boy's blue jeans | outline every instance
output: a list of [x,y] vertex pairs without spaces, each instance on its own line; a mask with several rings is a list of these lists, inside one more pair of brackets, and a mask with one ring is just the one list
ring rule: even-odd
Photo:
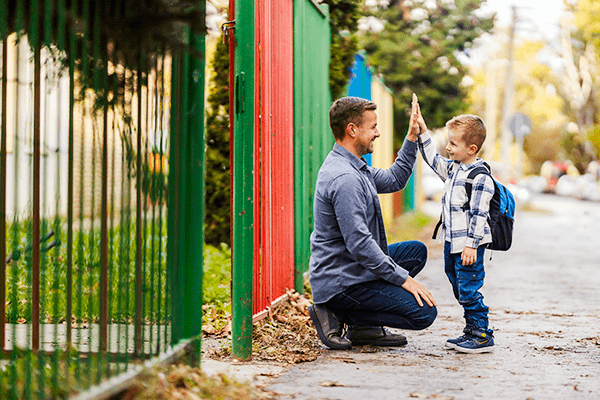
[[485,274],[483,261],[486,245],[479,246],[477,250],[477,260],[474,264],[463,266],[461,258],[461,253],[450,254],[450,242],[445,242],[444,252],[445,272],[452,286],[454,295],[464,310],[464,316],[467,328],[482,330],[488,333],[492,333],[488,328],[488,308],[483,302],[483,296],[479,291],[483,286]]
[[[329,300],[326,304],[336,315],[340,320],[348,325],[369,326],[384,326],[403,329],[419,330],[424,329],[431,325],[437,316],[437,308],[428,306],[423,300],[423,307],[419,306],[413,295],[401,287],[380,279],[354,285]],[[415,277],[424,267],[427,259],[427,248],[423,243],[416,241],[407,241],[388,245],[389,254],[397,264],[408,271],[411,277]]]

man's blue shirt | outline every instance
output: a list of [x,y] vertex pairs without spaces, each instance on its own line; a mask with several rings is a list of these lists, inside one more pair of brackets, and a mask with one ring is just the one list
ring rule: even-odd
[[408,277],[408,272],[396,264],[388,254],[387,242],[378,194],[395,192],[404,188],[411,174],[416,160],[417,144],[406,139],[392,166],[386,170],[368,166],[363,158],[357,157],[336,142],[320,168],[317,179],[314,202],[314,216],[315,226],[311,238],[310,281],[313,294],[313,301],[318,304],[324,303],[350,286],[380,278],[397,285],[402,285]]

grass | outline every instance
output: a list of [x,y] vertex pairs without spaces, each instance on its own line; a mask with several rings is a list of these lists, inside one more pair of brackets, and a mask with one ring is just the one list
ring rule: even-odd
[[419,211],[416,211],[403,214],[395,218],[391,224],[386,225],[386,230],[388,238],[388,243],[391,243],[410,240],[419,240],[423,235],[426,228],[436,222],[433,218]]

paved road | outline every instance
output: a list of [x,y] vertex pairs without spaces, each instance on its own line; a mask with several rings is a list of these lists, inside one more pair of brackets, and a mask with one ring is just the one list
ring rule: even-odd
[[463,325],[461,309],[452,296],[451,289],[443,272],[443,262],[439,249],[435,250],[419,278],[433,293],[438,303],[439,317],[429,329],[419,332],[404,331],[410,341],[406,347],[381,349],[373,353],[361,346],[348,351],[328,351],[315,362],[298,365],[281,373],[267,389],[281,394],[282,398],[305,399],[375,399],[379,400],[412,398],[433,399],[535,399],[600,399],[600,204],[546,195],[537,195],[530,204],[537,211],[518,211],[513,248],[508,252],[496,252],[486,266],[486,283],[482,291],[490,311],[490,322],[496,337],[496,350],[493,354],[464,355],[442,348],[446,339],[459,335]]

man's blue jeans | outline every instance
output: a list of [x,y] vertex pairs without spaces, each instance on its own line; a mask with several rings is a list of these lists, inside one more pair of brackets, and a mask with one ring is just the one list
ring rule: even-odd
[[444,253],[445,272],[452,286],[454,295],[464,310],[464,316],[467,328],[483,330],[489,333],[488,328],[488,308],[483,302],[483,296],[479,291],[483,285],[485,274],[483,261],[484,261],[485,244],[477,249],[477,259],[475,263],[471,265],[463,266],[460,253],[450,254],[450,242],[445,242]]
[[[326,304],[340,320],[348,325],[369,326],[384,326],[403,329],[419,330],[424,329],[431,325],[437,316],[437,308],[428,306],[423,300],[423,307],[419,306],[414,296],[403,288],[383,280],[375,280],[354,285],[332,298]],[[427,259],[427,247],[422,243],[415,240],[388,245],[389,254],[397,264],[408,271],[411,277],[415,277],[424,267]]]

